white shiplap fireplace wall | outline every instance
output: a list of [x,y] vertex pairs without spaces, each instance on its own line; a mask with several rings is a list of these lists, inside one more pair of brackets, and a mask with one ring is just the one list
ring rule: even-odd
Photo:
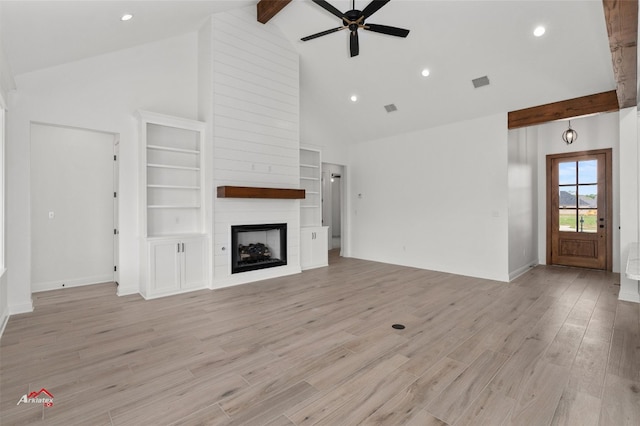
[[[297,188],[299,184],[299,69],[298,54],[276,27],[257,23],[255,7],[213,15],[202,28],[199,35],[199,118],[207,122],[210,148],[207,163],[208,201],[208,230],[212,236],[212,289],[300,272],[299,249],[299,200],[239,199],[220,199],[215,197],[216,187],[224,185],[287,188]],[[231,275],[230,227],[235,224],[288,223],[288,265]]]

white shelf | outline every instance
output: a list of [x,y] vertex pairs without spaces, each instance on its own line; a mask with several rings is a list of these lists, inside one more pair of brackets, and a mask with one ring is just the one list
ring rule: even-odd
[[162,146],[156,145],[147,145],[147,149],[151,149],[155,150],[164,151],[175,152],[191,154],[200,154],[200,151],[196,150],[185,149],[169,147]]
[[194,171],[198,171],[201,169],[198,167],[176,166],[174,165],[154,164],[147,164],[147,167],[157,168],[170,169],[183,170]]
[[317,178],[307,177],[302,177],[299,179],[304,180],[314,181],[318,181],[321,179]]
[[318,208],[321,206],[317,205],[303,205],[305,206],[301,206],[301,208]]
[[147,206],[148,209],[199,209],[200,207],[199,205],[195,204],[167,204],[163,205],[159,205]]
[[147,188],[170,189],[191,190],[198,190],[201,188],[198,186],[191,186],[171,185],[164,185],[150,184],[146,186],[148,187]]
[[150,209],[198,209],[201,207],[198,205],[148,205],[147,208]]
[[300,164],[300,167],[311,168],[318,169],[319,167],[320,166],[309,164]]
[[305,191],[305,194],[318,195],[321,193],[317,191]]

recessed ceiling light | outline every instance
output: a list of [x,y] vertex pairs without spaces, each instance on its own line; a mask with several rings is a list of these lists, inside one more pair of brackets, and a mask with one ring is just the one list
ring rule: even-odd
[[540,37],[545,34],[546,30],[544,26],[539,26],[535,28],[533,32],[534,36],[539,37]]
[[430,71],[426,68],[421,71],[421,75],[424,77],[426,77],[430,75]]
[[131,14],[125,14],[120,17],[121,21],[128,21],[132,19],[133,17],[133,15]]
[[351,101],[353,102],[357,102],[358,98],[357,95],[352,95],[350,98]]

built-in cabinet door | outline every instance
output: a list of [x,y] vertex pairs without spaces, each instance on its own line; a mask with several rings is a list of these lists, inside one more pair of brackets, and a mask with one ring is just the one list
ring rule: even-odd
[[308,269],[320,267],[328,265],[328,242],[327,244],[328,227],[303,227],[301,230],[301,252],[300,256],[301,262],[301,269]]
[[185,237],[156,240],[149,243],[149,266],[150,276],[148,297],[177,293],[187,289],[204,288],[207,283],[207,237]]
[[182,288],[201,288],[206,286],[206,238],[195,238],[191,239],[185,239],[181,244],[182,252]]
[[303,227],[300,231],[301,235],[300,256],[300,262],[302,270],[310,268],[312,263],[312,253],[313,228]]
[[181,267],[180,262],[181,257],[179,252],[180,246],[179,240],[164,240],[151,242],[149,246],[150,276],[151,291],[154,293],[165,293],[175,291],[180,288],[180,271]]

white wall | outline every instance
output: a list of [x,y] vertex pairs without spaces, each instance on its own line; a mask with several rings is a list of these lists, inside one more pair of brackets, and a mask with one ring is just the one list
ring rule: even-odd
[[546,156],[552,154],[612,148],[613,208],[613,269],[615,273],[620,270],[620,186],[619,114],[615,112],[570,120],[572,128],[578,132],[578,139],[571,145],[567,145],[561,138],[562,133],[568,128],[568,121],[552,122],[537,126],[538,168],[538,259],[541,264],[546,264]]
[[9,317],[8,288],[7,277],[5,265],[5,223],[4,219],[5,215],[5,128],[5,103],[2,94],[0,94],[0,338],[5,327]]
[[120,134],[119,188],[120,246],[119,258],[120,274],[118,293],[122,294],[137,293],[139,288],[139,281],[138,176],[138,143],[136,122],[133,116],[134,110],[141,109],[189,118],[197,118],[197,35],[193,33],[35,72],[16,76],[17,91],[10,98],[8,115],[7,160],[7,223],[12,224],[7,231],[7,243],[12,249],[7,254],[7,263],[9,286],[9,302],[12,314],[31,310],[30,229],[29,131],[31,122],[43,122]]
[[537,128],[525,128],[508,131],[508,174],[509,208],[509,275],[510,281],[525,272],[533,265],[538,264],[537,228]]
[[351,198],[350,216],[351,242],[351,255],[360,258],[503,281],[508,281],[508,251],[507,120],[506,113],[490,116],[354,145],[350,151],[349,183]]
[[[6,173],[5,154],[5,136],[6,132],[5,117],[6,101],[8,98],[8,92],[14,88],[13,76],[9,68],[4,51],[3,39],[0,31],[0,336],[1,336],[9,316],[8,287],[6,270],[5,265],[5,253],[4,251],[6,239],[5,224],[5,177]],[[2,9],[0,6],[0,22],[1,20]]]
[[[0,96],[5,100],[7,100],[9,91],[15,89],[15,84],[11,70],[4,51],[4,40],[0,31]],[[3,8],[0,6],[0,23],[2,20]]]
[[86,130],[40,124],[31,124],[31,261],[32,292],[113,281],[114,271],[113,231],[114,227],[114,196],[113,167],[114,135]]
[[637,107],[632,107],[620,111],[619,127],[620,131],[620,225],[620,268],[621,274],[619,299],[640,303],[640,293],[639,282],[626,277],[625,272],[630,243],[637,243],[640,239],[640,153],[638,136],[640,133]]
[[[291,188],[299,188],[299,73],[298,54],[276,26],[255,22],[255,7],[251,7],[213,15],[200,32],[201,51],[200,76],[200,118],[206,120],[212,130],[210,136],[213,149],[213,171],[211,192],[215,194],[215,188],[222,185]],[[209,201],[213,206],[213,278],[212,287],[216,288],[300,272],[299,251],[300,233],[299,200],[233,199],[214,199]],[[231,275],[230,225],[277,223],[288,223],[288,265]]]

